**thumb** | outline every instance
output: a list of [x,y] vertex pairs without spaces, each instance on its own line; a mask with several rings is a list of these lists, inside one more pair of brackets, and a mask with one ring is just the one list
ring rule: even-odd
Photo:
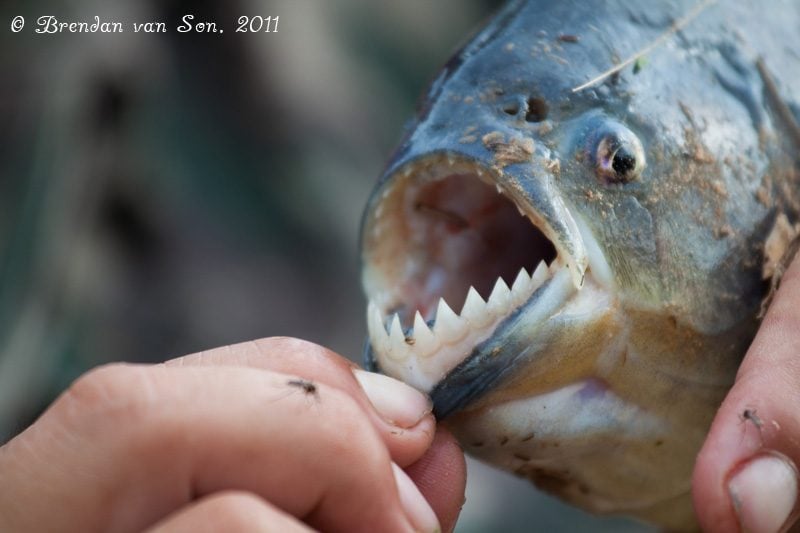
[[696,512],[704,531],[722,531],[775,532],[789,528],[797,516],[798,476],[796,465],[800,464],[800,254],[784,275],[781,286],[741,366],[734,386],[719,409],[696,463],[693,479],[693,495]]
[[432,445],[419,461],[408,467],[406,471],[426,498],[437,515],[443,531],[452,531],[455,527],[458,516],[465,501],[466,467],[463,452],[453,436],[447,429],[440,425],[436,428],[436,432]]

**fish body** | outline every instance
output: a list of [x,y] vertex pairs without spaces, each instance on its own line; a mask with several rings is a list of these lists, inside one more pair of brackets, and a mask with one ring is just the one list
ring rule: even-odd
[[800,211],[800,41],[800,4],[792,0],[693,2],[655,2],[533,0],[510,2],[446,64],[423,98],[419,113],[390,161],[369,202],[362,224],[363,284],[368,297],[369,365],[431,394],[436,416],[452,429],[469,454],[533,480],[537,485],[593,513],[625,513],[674,530],[696,528],[690,493],[693,462],[714,415],[757,328],[759,310],[769,285],[764,278],[765,244],[778,223],[795,229]]

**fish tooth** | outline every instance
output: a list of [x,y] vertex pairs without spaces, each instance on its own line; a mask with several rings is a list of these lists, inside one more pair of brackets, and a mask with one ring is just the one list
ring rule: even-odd
[[445,301],[444,298],[440,298],[437,310],[434,331],[438,340],[444,343],[452,343],[460,339],[467,333],[468,329],[467,325],[449,306]]
[[462,318],[466,319],[473,327],[477,329],[488,325],[493,319],[492,315],[488,312],[485,302],[476,290],[471,286],[469,290],[463,307],[461,313]]
[[390,327],[389,338],[389,356],[396,360],[401,360],[406,358],[408,349],[405,340],[405,335],[402,328],[398,314],[394,314]]
[[495,184],[497,193],[502,194],[503,190],[500,184],[498,183]]
[[513,301],[516,306],[521,303],[526,299],[529,294],[528,290],[531,284],[531,280],[526,271],[525,268],[521,268],[511,288]]
[[526,216],[525,212],[523,210],[520,206],[515,204],[520,215],[524,217]]
[[449,155],[446,158],[448,165],[452,167],[455,163],[455,159],[453,156]]
[[538,288],[549,276],[548,269],[544,261],[541,261],[534,272],[531,277],[533,285]]
[[511,295],[510,290],[502,277],[498,277],[497,281],[487,302],[487,306],[490,312],[496,316],[500,316],[506,314],[509,309],[511,302]]
[[368,308],[368,327],[370,336],[370,340],[376,353],[381,354],[386,354],[388,350],[389,340],[387,332],[383,322],[382,315],[376,304],[370,300]]
[[439,343],[422,316],[418,310],[415,315],[414,324],[414,338],[413,351],[424,357],[429,355],[434,352],[439,347]]
[[376,304],[370,299],[368,306],[368,324],[371,334],[374,334],[376,341],[379,337],[378,333],[382,333],[386,336],[386,330],[382,322],[381,313]]
[[484,176],[484,172],[481,168],[477,168],[476,167],[475,172],[479,178],[482,178]]

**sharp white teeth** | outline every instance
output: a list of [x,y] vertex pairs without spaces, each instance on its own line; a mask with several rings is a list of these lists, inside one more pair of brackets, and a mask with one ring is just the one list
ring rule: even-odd
[[467,325],[447,304],[443,298],[440,298],[437,310],[434,331],[438,339],[444,343],[451,343],[460,339],[467,333],[468,329]]
[[484,171],[480,168],[476,168],[475,171],[478,176],[478,177],[482,178],[484,175]]
[[498,194],[502,194],[503,190],[500,184],[498,183],[496,183],[495,186],[496,186],[496,190]]
[[[550,315],[573,291],[568,270],[558,257],[549,267],[543,260],[529,276],[527,268],[521,268],[510,287],[502,277],[498,277],[490,295],[485,301],[474,287],[469,287],[460,315],[456,314],[443,297],[439,298],[435,312],[435,324],[430,328],[421,311],[415,311],[412,330],[405,332],[398,313],[387,317],[376,303],[370,301],[367,308],[369,337],[379,366],[388,375],[402,379],[423,391],[430,392],[443,377],[465,359],[475,348],[490,337],[514,309],[526,304],[534,291],[541,291],[537,301],[525,308],[526,317],[537,322]],[[429,307],[433,302],[429,300],[423,303],[427,316],[431,314]],[[394,302],[385,302],[386,307],[395,308]],[[385,301],[388,295],[380,295]],[[547,288],[542,287],[547,282]]]
[[513,304],[518,305],[525,301],[530,294],[531,283],[531,279],[528,275],[526,269],[522,268],[513,283],[511,289]]
[[419,311],[415,313],[413,336],[414,340],[413,351],[418,353],[422,356],[427,356],[434,352],[440,345],[436,337],[431,331]]
[[463,307],[461,313],[461,317],[467,320],[474,329],[478,329],[488,325],[495,318],[487,311],[486,304],[474,287],[470,287]]
[[541,261],[532,275],[532,284],[537,287],[541,286],[541,285],[549,276],[549,272],[547,267],[544,261]]
[[496,316],[505,315],[511,306],[511,297],[510,290],[502,278],[498,278],[498,279],[487,302],[487,308],[489,312]]
[[389,337],[389,354],[393,359],[400,360],[405,358],[408,352],[408,349],[405,340],[405,336],[403,332],[399,317],[396,313],[391,322]]
[[447,156],[447,161],[448,165],[452,167],[455,163],[455,161],[454,157],[450,156]]
[[368,327],[370,335],[370,339],[376,352],[383,353],[387,351],[389,344],[389,339],[382,319],[382,315],[377,306],[370,300],[368,308]]
[[[552,311],[572,294],[569,282],[573,264],[566,265],[564,258],[558,257],[549,265],[543,260],[531,271],[527,269],[533,265],[520,269],[513,279],[497,278],[489,296],[485,300],[474,287],[469,287],[460,314],[455,313],[442,296],[437,303],[431,296],[420,296],[417,300],[405,301],[404,305],[417,305],[423,310],[415,312],[412,326],[409,313],[403,312],[404,324],[398,314],[386,315],[387,309],[397,309],[399,293],[388,291],[375,295],[375,301],[368,302],[367,315],[369,337],[378,365],[388,375],[401,378],[422,390],[429,391],[449,372],[464,360],[475,348],[488,339],[509,319],[511,313],[523,306],[526,319],[534,317],[537,321]],[[435,174],[424,167],[417,167],[413,173],[413,180],[436,179],[444,173]],[[451,293],[458,288],[444,283],[432,283],[420,288]],[[440,169],[446,163],[453,166],[448,173],[460,172],[464,164],[446,156],[438,164]],[[385,206],[378,203],[377,209],[385,211],[401,201],[393,197]],[[496,185],[499,194],[504,192],[503,186],[486,177],[485,183]],[[375,227],[385,234],[391,229],[376,222]],[[473,170],[473,172],[490,176],[490,170]],[[528,303],[532,294],[538,290],[537,301]],[[522,206],[516,206],[521,216],[528,217]],[[435,317],[434,325],[430,327],[425,318]],[[404,168],[399,171],[410,176],[411,168]]]

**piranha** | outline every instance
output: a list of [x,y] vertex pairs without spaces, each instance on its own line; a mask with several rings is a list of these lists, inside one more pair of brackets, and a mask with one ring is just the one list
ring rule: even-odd
[[692,463],[758,325],[759,310],[770,283],[764,278],[765,244],[776,227],[797,232],[800,209],[800,51],[800,2],[741,0],[656,2],[533,0],[510,2],[447,63],[423,97],[419,111],[377,185],[364,214],[361,237],[364,287],[368,300],[368,365],[430,394],[436,416],[455,433],[468,453],[531,480],[538,486],[594,513],[624,513],[673,530],[697,528],[690,498]]

